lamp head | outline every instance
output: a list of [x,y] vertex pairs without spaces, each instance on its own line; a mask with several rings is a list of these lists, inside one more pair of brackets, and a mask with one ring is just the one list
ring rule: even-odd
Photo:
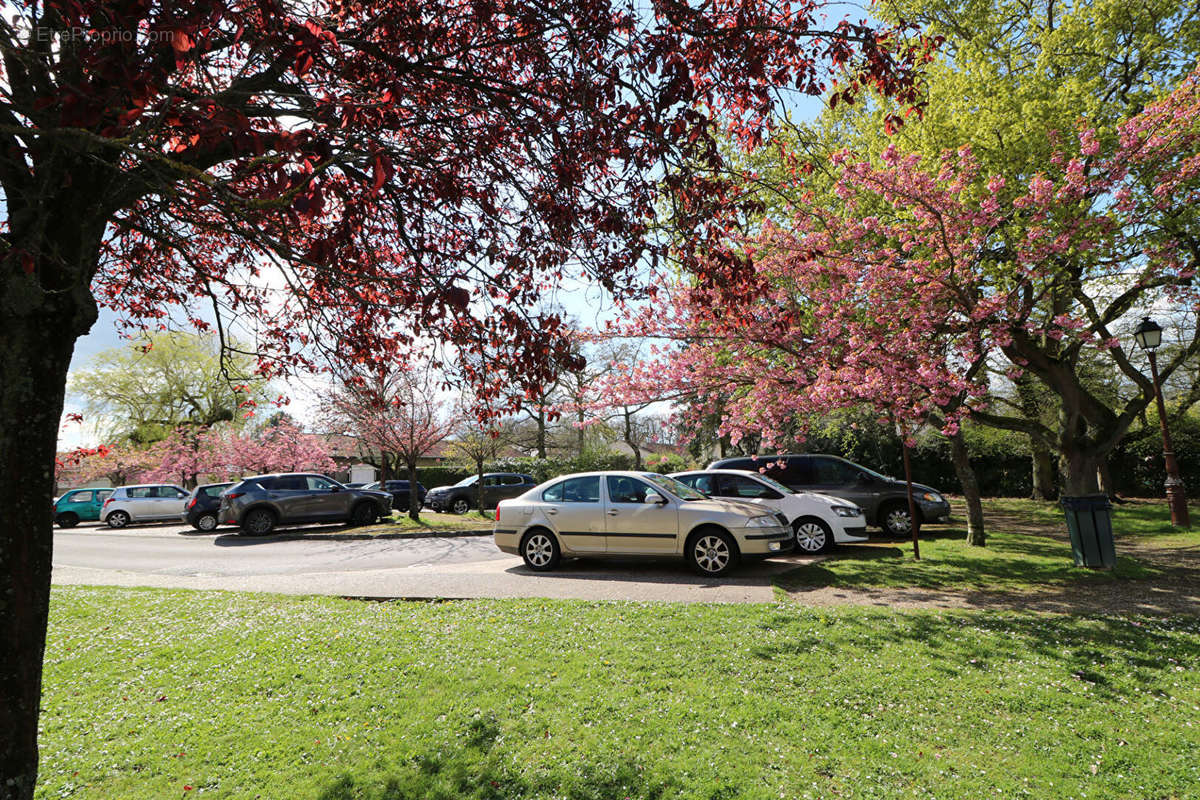
[[1153,351],[1161,345],[1162,328],[1154,321],[1147,316],[1143,320],[1134,332],[1134,337],[1139,347],[1144,350]]

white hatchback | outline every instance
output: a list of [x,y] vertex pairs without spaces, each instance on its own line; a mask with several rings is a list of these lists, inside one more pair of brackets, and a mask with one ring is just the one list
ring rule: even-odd
[[794,492],[782,484],[760,473],[741,470],[705,470],[672,474],[675,479],[708,496],[753,503],[783,514],[794,532],[796,551],[811,554],[824,552],[837,543],[867,541],[866,521],[861,508],[841,498],[810,492]]
[[711,576],[722,575],[735,568],[741,559],[777,555],[791,549],[793,536],[781,515],[748,503],[712,499],[662,474],[630,471],[571,474],[549,480],[513,499],[502,500],[497,506],[494,531],[495,543],[502,551],[521,556],[530,569],[541,572],[553,569],[564,556],[656,556],[685,558],[698,573]]

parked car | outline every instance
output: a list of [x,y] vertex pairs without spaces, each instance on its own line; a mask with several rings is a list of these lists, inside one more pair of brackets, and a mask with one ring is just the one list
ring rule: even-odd
[[447,511],[457,514],[462,514],[478,506],[480,510],[494,508],[499,501],[521,495],[536,484],[531,475],[514,473],[485,473],[482,477],[482,506],[480,508],[477,484],[479,476],[474,475],[452,486],[436,487],[428,491],[424,502],[438,512]]
[[392,496],[385,492],[349,488],[325,476],[305,473],[284,473],[246,478],[230,487],[221,496],[219,518],[221,522],[239,526],[242,534],[267,535],[279,524],[348,522],[354,525],[370,525],[381,516],[390,514]]
[[496,508],[495,543],[504,552],[520,555],[530,569],[540,572],[554,569],[563,556],[672,556],[685,558],[696,572],[709,576],[723,575],[735,568],[741,559],[777,555],[791,549],[793,534],[783,517],[746,503],[710,498],[672,478],[654,473],[627,471],[610,471],[559,476],[535,487],[516,498],[501,501]]
[[[812,491],[848,500],[863,509],[867,524],[878,526],[891,535],[907,535],[911,529],[906,487],[904,482],[835,456],[816,454],[789,454],[777,456],[742,457],[721,459],[709,464],[708,470],[729,469],[762,472],[794,491]],[[923,523],[942,521],[949,515],[949,504],[937,490],[925,485],[913,483],[915,505]]]
[[55,521],[61,528],[70,528],[82,521],[99,521],[104,500],[112,494],[113,489],[103,488],[98,489],[92,488],[67,491],[55,501],[54,506]]
[[220,495],[228,488],[234,485],[232,481],[198,486],[191,494],[185,504],[185,510],[181,515],[182,520],[198,530],[209,532],[215,530],[219,523]]
[[[365,485],[365,489],[375,491],[385,491],[393,495],[392,508],[404,512],[408,511],[411,497],[409,480],[389,480],[381,487],[380,481]],[[428,492],[423,485],[417,482],[418,504],[418,509],[423,506]]]
[[836,544],[868,540],[864,514],[858,506],[836,497],[810,492],[795,492],[763,474],[740,470],[711,470],[675,473],[671,477],[708,496],[749,502],[785,516],[794,532],[796,550],[807,554],[825,552]]
[[182,512],[189,493],[180,486],[171,484],[146,484],[115,487],[111,495],[104,501],[101,513],[103,521],[111,528],[120,529],[133,522],[141,522],[171,520],[179,519]]

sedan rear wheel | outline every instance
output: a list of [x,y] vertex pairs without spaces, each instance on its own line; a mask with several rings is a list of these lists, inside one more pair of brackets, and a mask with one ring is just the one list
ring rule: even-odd
[[831,547],[833,542],[832,532],[822,520],[814,517],[802,517],[794,521],[793,526],[797,551],[807,554],[815,554],[823,552]]
[[688,559],[694,569],[700,574],[708,576],[718,576],[728,573],[737,563],[737,547],[727,533],[716,531],[707,531],[693,537],[687,551]]
[[123,528],[128,525],[130,521],[130,517],[128,513],[123,511],[114,511],[106,517],[106,522],[110,528],[117,529]]
[[522,542],[520,550],[525,563],[532,571],[549,571],[556,567],[561,557],[560,549],[556,540],[552,534],[543,530],[536,530],[526,535]]
[[351,524],[355,526],[365,526],[373,524],[378,518],[378,512],[375,506],[369,502],[361,502],[352,509],[351,520]]
[[216,514],[212,513],[203,513],[195,520],[194,527],[198,530],[205,532],[210,532],[214,530],[218,527],[218,520]]
[[65,512],[57,517],[56,521],[59,526],[63,528],[71,528],[76,526],[79,522],[79,518],[74,512]]

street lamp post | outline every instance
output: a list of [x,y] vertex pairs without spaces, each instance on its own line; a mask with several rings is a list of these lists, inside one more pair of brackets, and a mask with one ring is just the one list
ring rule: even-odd
[[1165,487],[1173,525],[1185,528],[1190,527],[1190,522],[1185,487],[1180,475],[1169,433],[1166,414],[1156,362],[1156,350],[1161,345],[1162,327],[1146,316],[1133,334],[1139,347],[1148,354],[1162,434],[1166,475]]

